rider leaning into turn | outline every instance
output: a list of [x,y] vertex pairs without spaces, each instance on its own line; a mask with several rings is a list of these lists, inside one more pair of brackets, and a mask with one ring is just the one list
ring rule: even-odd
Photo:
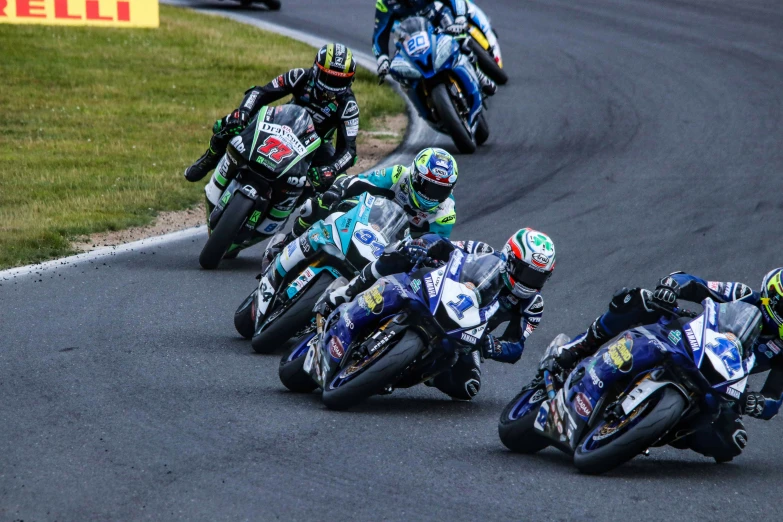
[[544,310],[544,301],[540,292],[553,271],[555,263],[555,251],[553,241],[545,234],[528,228],[520,230],[511,237],[500,254],[496,253],[492,247],[483,242],[467,241],[450,242],[434,234],[426,234],[418,239],[410,239],[403,244],[387,249],[381,257],[367,266],[347,285],[332,292],[327,300],[330,309],[352,300],[381,277],[394,274],[411,272],[422,259],[446,262],[453,250],[459,249],[469,254],[488,254],[499,255],[504,261],[504,268],[501,274],[504,284],[498,299],[500,307],[490,320],[486,331],[490,332],[505,322],[509,323],[501,338],[487,334],[479,349],[460,357],[451,369],[438,375],[426,383],[435,387],[455,399],[470,400],[479,392],[481,383],[480,356],[508,363],[515,363],[521,356],[527,339],[538,326]]
[[336,180],[328,191],[307,201],[301,208],[299,217],[288,235],[279,234],[271,239],[264,257],[267,262],[272,260],[290,241],[302,235],[313,223],[328,216],[332,205],[359,195],[364,192],[394,200],[408,213],[412,236],[417,237],[427,232],[433,232],[445,238],[449,238],[456,219],[456,206],[452,192],[458,180],[457,162],[448,152],[439,148],[426,148],[419,152],[410,166],[397,165],[353,176],[342,175]]
[[[440,27],[442,31],[456,37],[466,34],[468,28],[467,19],[467,5],[465,0],[441,0],[444,5],[442,9],[435,9],[433,0],[377,0],[375,18],[372,49],[377,61],[377,74],[382,78],[388,74],[390,69],[389,48],[389,41],[395,21],[401,21],[412,16],[424,16],[430,20],[434,27]],[[494,94],[497,88],[494,82],[484,74],[477,66],[475,69],[484,94],[490,96]],[[471,62],[475,64],[475,58],[464,40],[465,44],[461,46],[461,52],[467,55]]]
[[[336,178],[354,164],[357,156],[356,142],[359,126],[359,108],[351,88],[356,69],[356,62],[350,49],[340,44],[327,44],[318,51],[312,69],[297,68],[280,75],[264,86],[256,86],[247,91],[238,109],[215,122],[209,147],[203,155],[185,171],[185,178],[192,182],[200,180],[211,170],[217,166],[231,138],[241,132],[262,107],[292,94],[291,103],[305,108],[313,120],[316,132],[322,139],[322,144],[315,153],[307,177],[311,185],[318,191],[326,190]],[[291,192],[302,193],[303,189],[300,179],[293,179],[294,186],[286,191],[284,201],[272,202],[276,217],[283,222],[297,205],[299,197],[291,197]],[[218,197],[230,182],[216,171],[211,182],[216,186]],[[331,142],[336,133],[336,148]]]
[[[672,307],[678,299],[699,303],[709,297],[715,302],[744,301],[759,308],[762,316],[762,333],[752,347],[756,363],[751,373],[770,372],[760,393],[746,391],[739,399],[741,410],[747,415],[766,420],[775,416],[783,403],[783,358],[778,356],[783,348],[783,268],[777,268],[764,277],[759,293],[742,283],[707,281],[678,271],[662,279],[654,291],[637,288],[630,289],[624,288],[613,296],[607,312],[597,318],[579,341],[567,346],[547,364],[555,371],[572,369],[583,358],[593,354],[611,338],[632,327],[657,322],[663,313],[649,303]],[[740,454],[748,440],[743,424],[734,412],[724,412],[707,433],[698,432],[687,437],[684,444],[702,454],[726,460]]]

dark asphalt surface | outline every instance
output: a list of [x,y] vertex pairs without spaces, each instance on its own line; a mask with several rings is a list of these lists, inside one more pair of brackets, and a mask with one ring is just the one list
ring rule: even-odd
[[[491,141],[474,156],[458,158],[462,177],[456,192],[459,212],[454,238],[481,238],[499,247],[514,229],[529,225],[553,235],[558,251],[558,269],[545,290],[546,316],[517,365],[485,364],[482,391],[473,403],[455,403],[425,386],[372,399],[355,412],[326,412],[317,395],[299,396],[284,391],[277,378],[278,356],[257,356],[234,332],[231,319],[236,305],[253,287],[258,257],[248,254],[214,272],[199,271],[197,258],[203,239],[183,241],[0,282],[0,520],[334,520],[532,520],[571,519],[686,520],[777,519],[783,472],[781,420],[748,422],[749,448],[731,464],[719,465],[694,453],[660,448],[602,477],[580,476],[561,453],[549,449],[536,456],[516,456],[504,450],[495,433],[499,412],[531,374],[546,343],[559,332],[577,333],[599,314],[616,288],[626,285],[652,286],[659,276],[680,269],[718,280],[742,280],[756,287],[766,270],[783,264],[777,250],[783,205],[783,131],[780,124],[783,93],[783,5],[775,1],[583,0],[482,1],[499,32],[511,81],[491,103]],[[285,0],[282,12],[246,11],[256,16],[368,49],[373,13],[372,0],[327,1]],[[236,9],[216,2],[198,5]]]

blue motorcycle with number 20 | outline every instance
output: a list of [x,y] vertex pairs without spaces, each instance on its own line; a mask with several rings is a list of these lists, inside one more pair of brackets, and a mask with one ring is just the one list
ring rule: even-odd
[[425,17],[413,17],[403,21],[394,28],[397,52],[390,65],[390,72],[393,78],[406,88],[407,94],[420,116],[438,131],[450,135],[461,153],[473,153],[478,145],[482,144],[489,138],[489,128],[483,113],[484,107],[481,89],[474,67],[466,55],[460,52],[460,46],[456,39],[446,34],[436,33],[431,23]]
[[[674,308],[657,323],[628,330],[607,343],[594,355],[583,360],[564,380],[548,372],[543,361],[555,354],[569,341],[563,333],[555,338],[546,350],[539,375],[515,397],[502,412],[499,424],[499,435],[505,445],[514,452],[533,453],[551,445],[573,456],[574,463],[581,472],[600,473],[613,469],[653,446],[671,445],[686,449],[688,435],[707,430],[723,413],[740,414],[737,400],[745,389],[750,372],[756,362],[752,347],[760,332],[761,316],[757,308],[744,302],[716,303],[706,298],[703,313],[697,314]],[[731,458],[713,457],[720,462]]]

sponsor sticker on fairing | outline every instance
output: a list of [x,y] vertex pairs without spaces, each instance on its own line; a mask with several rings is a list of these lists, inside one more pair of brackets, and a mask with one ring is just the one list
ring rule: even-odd
[[461,338],[462,340],[471,344],[476,344],[477,340],[477,338],[473,336],[466,333],[461,333]]
[[263,122],[260,130],[263,132],[274,135],[279,137],[283,143],[295,151],[298,155],[302,155],[306,154],[307,150],[296,135],[292,131],[289,127]]
[[574,402],[575,410],[577,414],[584,418],[588,418],[592,412],[593,408],[588,397],[583,393],[579,392],[575,397]]

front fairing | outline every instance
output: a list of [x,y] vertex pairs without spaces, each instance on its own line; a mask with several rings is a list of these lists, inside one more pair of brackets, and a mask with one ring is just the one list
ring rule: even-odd
[[415,294],[406,291],[397,276],[382,278],[351,302],[342,305],[335,310],[326,321],[327,329],[319,342],[317,356],[320,366],[320,376],[315,379],[323,389],[323,383],[332,380],[348,361],[353,360],[352,353],[359,345],[358,341],[362,335],[377,328],[385,321],[404,310],[411,298],[416,298]]

